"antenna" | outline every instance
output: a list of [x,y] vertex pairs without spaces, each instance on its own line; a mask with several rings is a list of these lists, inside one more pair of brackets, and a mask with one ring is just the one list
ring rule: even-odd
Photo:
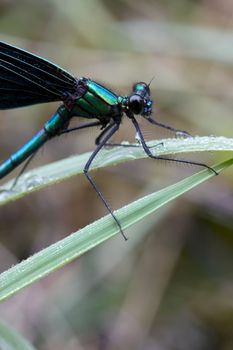
[[156,76],[153,76],[148,85],[149,88],[151,84],[155,77]]

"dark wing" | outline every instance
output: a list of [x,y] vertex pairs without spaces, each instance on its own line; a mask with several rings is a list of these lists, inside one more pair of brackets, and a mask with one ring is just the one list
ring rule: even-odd
[[46,60],[33,54],[0,41],[0,109],[7,109],[35,104],[62,100],[65,93],[69,93],[74,94],[76,90],[76,79],[66,71]]

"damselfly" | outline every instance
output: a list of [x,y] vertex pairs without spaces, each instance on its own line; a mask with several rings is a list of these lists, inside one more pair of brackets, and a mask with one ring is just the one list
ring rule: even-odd
[[[118,226],[121,233],[125,237],[119,221],[89,173],[92,162],[98,153],[105,145],[109,145],[109,141],[119,128],[124,114],[130,119],[139,137],[141,145],[148,157],[198,165],[214,171],[213,169],[202,163],[176,159],[153,155],[145,140],[135,115],[139,115],[152,124],[176,132],[180,131],[167,125],[162,124],[151,118],[153,102],[151,98],[150,85],[144,82],[139,82],[134,85],[131,93],[127,96],[120,96],[102,85],[88,78],[82,77],[76,78],[58,66],[38,56],[0,41],[0,109],[7,109],[54,101],[62,101],[63,103],[45,124],[41,130],[0,165],[0,179],[4,177],[26,160],[23,171],[37,151],[49,140],[57,136],[81,129],[99,126],[101,131],[95,142],[96,147],[83,169],[84,173]],[[74,117],[80,117],[92,120],[75,127],[69,128],[70,119]]]

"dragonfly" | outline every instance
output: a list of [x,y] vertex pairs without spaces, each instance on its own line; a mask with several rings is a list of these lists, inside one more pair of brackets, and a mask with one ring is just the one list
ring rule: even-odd
[[[151,97],[150,84],[139,81],[133,85],[131,93],[126,96],[118,95],[103,85],[91,79],[84,77],[75,77],[57,65],[32,53],[4,42],[0,41],[0,110],[9,109],[56,101],[61,101],[62,103],[51,117],[35,135],[7,159],[0,164],[0,180],[25,161],[24,166],[16,179],[20,176],[40,148],[48,141],[58,136],[86,128],[99,127],[101,132],[95,141],[96,147],[84,167],[83,172],[114,220],[124,238],[127,239],[124,233],[120,222],[90,174],[90,169],[94,159],[104,146],[115,146],[111,142],[112,137],[119,129],[124,115],[130,119],[140,140],[140,145],[144,150],[147,156],[154,159],[160,159],[196,165],[215,171],[206,164],[180,159],[153,155],[150,148],[146,142],[137,119],[138,116],[146,119],[150,124],[170,130],[176,133],[187,133],[164,124],[160,123],[152,117],[153,101]],[[69,127],[70,122],[73,117],[81,117],[86,119],[86,123],[81,123],[74,127]],[[119,146],[128,146],[123,144]]]

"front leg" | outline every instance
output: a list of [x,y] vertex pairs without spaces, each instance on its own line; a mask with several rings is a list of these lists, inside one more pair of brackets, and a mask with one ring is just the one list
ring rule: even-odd
[[179,134],[190,137],[191,135],[187,132],[186,131],[177,129],[164,124],[160,123],[156,121],[153,118],[149,117],[144,118],[150,123],[154,125],[159,126],[159,127],[167,129],[174,132],[178,135]]
[[177,162],[186,164],[190,164],[205,168],[209,170],[216,175],[218,175],[218,174],[214,169],[203,163],[192,161],[177,158],[173,158],[162,156],[157,156],[152,154],[149,147],[147,145],[145,140],[138,123],[134,116],[132,115],[130,115],[130,119],[131,119],[138,134],[143,148],[148,157],[155,159],[167,160],[168,161]]

